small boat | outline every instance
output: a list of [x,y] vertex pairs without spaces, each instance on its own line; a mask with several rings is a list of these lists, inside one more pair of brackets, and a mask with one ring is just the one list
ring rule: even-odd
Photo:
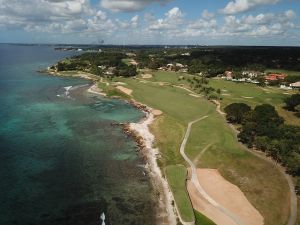
[[105,225],[105,216],[104,212],[100,215],[100,219],[102,220],[102,225]]
[[102,221],[103,220],[104,221],[105,220],[105,216],[104,212],[103,212],[100,217]]

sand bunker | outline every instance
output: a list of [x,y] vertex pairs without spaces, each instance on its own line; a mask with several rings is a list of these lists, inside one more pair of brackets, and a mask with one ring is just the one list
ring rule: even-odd
[[159,110],[155,109],[151,109],[153,110],[151,111],[154,116],[159,116],[163,114],[163,112]]
[[116,88],[122,92],[128,95],[131,95],[133,91],[130,89],[126,88],[122,86],[117,86]]
[[[246,225],[263,225],[263,218],[259,212],[253,207],[239,188],[226,180],[221,176],[217,170],[211,169],[198,169],[197,171],[200,184],[207,193],[212,198],[221,205],[226,208],[240,219]],[[187,181],[187,188],[194,208],[198,211],[205,215],[219,225],[233,225],[235,224],[230,218],[226,216],[219,210],[215,208],[204,199],[199,193],[191,182],[192,181]]]
[[145,79],[149,79],[153,77],[152,74],[142,74],[142,78]]
[[106,96],[106,94],[102,92],[103,90],[99,88],[97,84],[95,84],[91,86],[87,91],[90,93],[97,94],[101,95]]
[[114,82],[113,85],[122,85],[120,86],[128,85],[126,83],[122,82]]
[[242,98],[249,99],[253,99],[255,97],[242,96],[241,95]]
[[201,97],[201,96],[194,94],[189,94],[189,95],[197,98]]

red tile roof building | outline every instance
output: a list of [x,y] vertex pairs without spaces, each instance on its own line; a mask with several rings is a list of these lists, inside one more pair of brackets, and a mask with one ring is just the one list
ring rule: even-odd
[[265,75],[265,79],[268,81],[269,81],[284,80],[287,75],[285,74],[270,74],[266,76]]

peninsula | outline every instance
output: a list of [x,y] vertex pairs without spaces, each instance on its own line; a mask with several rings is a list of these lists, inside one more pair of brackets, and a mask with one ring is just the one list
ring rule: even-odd
[[[207,48],[132,49],[128,49],[111,48],[98,52],[90,52],[67,58],[48,68],[47,72],[53,75],[80,77],[93,80],[94,84],[89,89],[90,93],[124,99],[145,112],[146,118],[139,122],[125,125],[125,132],[132,135],[139,143],[141,153],[147,158],[149,174],[158,199],[156,207],[157,224],[229,224],[278,225],[285,224],[292,225],[299,221],[299,211],[296,206],[300,199],[295,195],[299,189],[300,161],[299,142],[300,138],[299,99],[299,91],[293,84],[300,79],[297,65],[287,64],[283,57],[272,48],[272,57],[277,57],[276,65],[280,64],[282,69],[278,70],[267,53],[268,49],[252,48],[231,49]],[[229,53],[237,56],[231,59],[226,58]],[[248,58],[239,61],[239,54]],[[269,80],[270,76],[275,76],[276,80]],[[261,54],[266,58],[259,61]]]

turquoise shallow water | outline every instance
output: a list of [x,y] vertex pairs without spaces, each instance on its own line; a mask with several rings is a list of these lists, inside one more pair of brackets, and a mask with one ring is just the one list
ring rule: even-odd
[[97,97],[87,94],[84,87],[79,88],[71,93],[69,98],[65,94],[65,86],[76,86],[88,84],[88,81],[80,79],[53,77],[34,72],[38,69],[43,68],[72,53],[54,51],[52,47],[40,46],[24,46],[0,45],[0,191],[0,224],[13,225],[81,224],[83,225],[100,224],[99,219],[100,213],[105,212],[107,224],[153,224],[154,215],[152,194],[149,179],[143,175],[143,163],[136,153],[136,145],[132,139],[123,134],[120,127],[111,126],[111,123],[118,122],[138,121],[142,117],[142,113],[123,101]]

